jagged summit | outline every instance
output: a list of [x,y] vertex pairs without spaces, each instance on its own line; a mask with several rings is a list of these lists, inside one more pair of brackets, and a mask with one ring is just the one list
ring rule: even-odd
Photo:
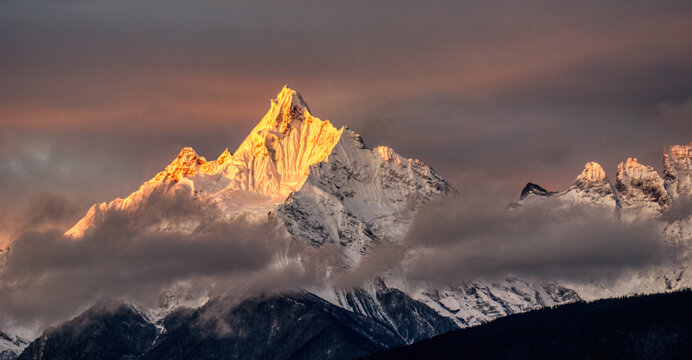
[[[216,160],[208,161],[190,148],[186,148],[160,173],[126,198],[94,205],[83,219],[65,234],[78,239],[91,227],[101,222],[114,210],[135,215],[153,192],[164,193],[190,194],[191,198],[215,204],[224,216],[231,217],[242,214],[265,219],[271,211],[285,222],[288,231],[315,244],[320,244],[326,241],[345,243],[361,242],[353,247],[356,254],[372,239],[393,238],[404,232],[415,206],[451,191],[449,185],[428,166],[418,160],[403,158],[387,147],[367,148],[359,135],[344,127],[337,129],[328,121],[315,117],[300,94],[285,86],[271,102],[268,111],[232,155],[227,148]],[[163,224],[160,228],[170,231],[194,230],[204,219],[191,219],[185,224]]]
[[676,198],[682,195],[692,196],[692,142],[688,145],[673,145],[664,149],[664,178],[666,188],[672,198]]
[[173,161],[162,171],[150,180],[143,184],[143,186],[169,181],[178,182],[187,177],[191,177],[200,174],[212,174],[216,173],[217,169],[225,164],[229,163],[232,157],[227,147],[216,160],[208,161],[202,156],[198,155],[195,150],[190,147],[184,147]]
[[666,191],[663,180],[654,169],[652,166],[647,166],[639,163],[637,159],[629,157],[625,162],[621,162],[617,168],[616,183],[616,187],[621,207],[626,208],[640,208],[644,207],[659,211],[665,209],[670,203],[670,199]]
[[581,174],[577,177],[575,181],[580,181],[597,182],[602,181],[606,179],[606,174],[602,167],[599,163],[591,161],[586,163],[584,168]]
[[582,173],[576,178],[574,184],[564,193],[575,202],[593,202],[616,208],[617,200],[612,187],[608,180],[605,172],[600,164],[592,161],[586,163]]
[[520,196],[520,201],[531,195],[542,196],[550,196],[555,194],[557,192],[549,191],[537,184],[529,182],[525,186],[522,190]]
[[301,186],[307,175],[308,167],[325,159],[339,139],[343,129],[338,130],[327,120],[323,121],[311,114],[308,105],[297,91],[284,87],[275,99],[271,99],[269,111],[246,138],[233,155],[226,149],[217,159],[209,162],[189,147],[184,147],[174,161],[143,186],[169,181],[178,182],[184,178],[200,175],[210,175],[221,174],[225,177],[231,179],[232,190],[250,191],[262,194],[271,198],[278,197],[284,198]]
[[308,105],[297,91],[284,86],[277,96],[270,101],[270,109],[267,113],[253,130],[251,134],[257,131],[266,130],[271,130],[286,134],[291,128],[295,128],[302,121],[312,118],[311,112]]
[[180,152],[176,158],[161,172],[156,175],[150,182],[173,181],[178,182],[183,178],[197,174],[207,162],[205,158],[200,156],[190,147],[185,147]]
[[[646,211],[655,216],[659,215],[667,210],[678,196],[692,196],[692,142],[688,145],[674,145],[666,147],[664,151],[664,165],[663,178],[658,174],[652,166],[641,164],[636,157],[628,157],[625,162],[620,162],[617,168],[615,184],[610,183],[601,165],[595,162],[587,162],[583,170],[568,189],[555,194],[556,197],[572,202],[585,202],[615,207],[623,220],[634,220],[641,215],[641,210]],[[524,200],[529,194],[546,195],[545,190],[529,182],[522,191],[520,200]]]
[[224,171],[224,175],[232,180],[231,185],[234,189],[260,193],[267,196],[284,198],[301,186],[308,175],[308,169],[311,165],[325,160],[339,140],[344,129],[337,129],[327,120],[323,121],[311,114],[309,108],[298,92],[284,87],[275,99],[271,101],[270,109],[258,124],[246,138],[234,154],[231,163]]

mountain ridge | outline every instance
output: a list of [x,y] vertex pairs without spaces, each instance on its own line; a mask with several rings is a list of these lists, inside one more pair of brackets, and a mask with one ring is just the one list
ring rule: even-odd
[[548,191],[536,183],[530,182],[526,184],[521,193],[520,201],[532,195],[563,197],[576,201],[586,200],[600,203],[601,205],[614,206],[619,210],[626,209],[640,209],[644,208],[655,214],[660,214],[666,211],[674,200],[682,196],[692,196],[692,186],[690,182],[692,171],[692,142],[688,145],[671,145],[664,148],[663,155],[663,163],[664,169],[662,177],[652,166],[641,164],[636,157],[629,157],[624,161],[618,164],[614,184],[609,180],[605,171],[599,163],[592,161],[586,163],[583,171],[576,178],[571,186],[562,191]]
[[[275,220],[281,224],[280,230],[296,240],[315,248],[332,247],[337,255],[327,268],[327,277],[355,268],[375,244],[398,243],[406,233],[416,213],[425,203],[457,193],[455,189],[431,167],[418,160],[400,156],[391,148],[380,146],[371,149],[366,146],[361,136],[346,127],[337,129],[328,121],[314,117],[301,95],[285,86],[275,99],[270,102],[270,109],[232,155],[227,148],[216,160],[208,161],[190,148],[183,148],[170,164],[126,198],[95,204],[77,224],[64,234],[75,243],[115,215],[136,218],[145,214],[149,203],[159,197],[181,197],[195,204],[210,204],[218,221],[230,221],[238,217],[247,217],[256,222]],[[309,291],[319,302],[307,301],[305,306],[336,307],[348,317],[364,318],[390,331],[399,342],[407,343],[452,329],[481,324],[506,315],[581,300],[579,293],[563,285],[512,278],[491,282],[477,281],[443,287],[430,283],[410,285],[402,275],[385,273],[355,288],[341,288],[330,284]],[[523,189],[519,205],[549,197],[564,199],[566,204],[593,203],[613,209],[613,214],[619,214],[622,207],[616,186],[611,184],[599,163],[589,162],[570,187],[562,192],[550,192],[531,182]],[[153,233],[172,232],[183,235],[204,232],[207,213],[196,211],[170,219],[155,219],[139,230]],[[664,187],[676,190],[675,199],[686,192],[686,150],[676,147],[669,157]],[[633,196],[631,204],[652,203],[647,191],[636,180],[649,170],[638,166],[630,159],[617,179]],[[191,301],[194,313],[216,299],[200,293],[200,301]],[[681,224],[674,236],[685,240],[688,232]],[[271,322],[283,315],[277,313],[263,320]],[[156,308],[164,316],[177,310],[175,304],[165,313]],[[300,253],[290,260],[300,263]],[[171,304],[184,303],[172,300]]]
[[[213,204],[225,219],[248,214],[258,221],[266,221],[267,217],[279,220],[289,235],[314,247],[333,244],[341,253],[330,269],[334,274],[356,267],[374,244],[398,241],[404,235],[418,208],[429,201],[456,193],[455,189],[432,168],[419,160],[402,157],[384,145],[369,149],[360,135],[345,127],[336,130],[328,121],[315,118],[301,95],[285,86],[270,104],[270,109],[233,154],[225,150],[216,160],[208,161],[190,148],[183,148],[170,164],[126,198],[94,205],[83,219],[65,234],[75,242],[107,219],[112,213],[133,217],[142,216],[151,197],[182,196],[196,202]],[[533,284],[527,281],[511,280],[506,283],[474,283],[442,289],[426,285],[410,293],[403,278],[384,276],[360,288],[348,289],[331,288],[316,289],[321,297],[333,305],[363,316],[379,319],[395,329],[410,326],[430,335],[456,327],[484,322],[499,316],[579,299],[575,293],[554,284]],[[170,221],[147,227],[145,231],[171,231],[185,233],[204,231],[202,219],[197,221],[192,214],[183,221]],[[403,304],[425,316],[410,319],[393,308]],[[409,330],[407,339],[412,340],[416,333]],[[431,322],[449,324],[444,326],[430,326]]]

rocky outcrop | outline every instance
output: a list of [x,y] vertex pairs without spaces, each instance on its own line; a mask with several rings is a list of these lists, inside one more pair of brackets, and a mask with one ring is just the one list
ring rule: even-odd
[[664,174],[665,186],[672,199],[682,196],[692,196],[692,142],[688,145],[673,145],[666,148],[664,154]]
[[623,210],[638,209],[644,209],[658,213],[662,212],[670,206],[670,198],[665,188],[663,180],[654,169],[653,167],[640,164],[636,158],[628,158],[626,162],[622,162],[617,166],[616,187],[620,205]]
[[617,205],[617,197],[607,177],[605,172],[600,164],[596,162],[587,162],[581,174],[577,176],[573,184],[566,190],[556,195],[562,199],[570,203],[593,204],[609,207],[616,209]]

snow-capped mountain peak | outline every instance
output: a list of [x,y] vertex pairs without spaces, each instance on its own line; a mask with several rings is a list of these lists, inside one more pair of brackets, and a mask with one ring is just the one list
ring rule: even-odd
[[664,176],[666,188],[673,199],[681,195],[692,195],[692,142],[688,145],[673,145],[666,148],[664,154]]
[[178,156],[163,171],[159,173],[152,179],[148,182],[155,183],[165,181],[173,181],[178,182],[183,178],[193,176],[200,172],[208,163],[204,157],[200,156],[190,147],[185,147],[180,152]]
[[[315,247],[325,246],[329,254],[328,277],[356,267],[376,244],[401,241],[421,204],[457,192],[426,163],[399,155],[389,147],[368,148],[358,134],[346,128],[337,129],[328,121],[314,117],[301,95],[285,86],[270,104],[270,109],[232,155],[227,149],[215,160],[209,162],[190,148],[185,148],[163,171],[126,198],[94,205],[80,222],[66,234],[78,240],[92,227],[97,227],[113,213],[134,218],[147,213],[150,200],[165,199],[170,193],[201,204],[213,204],[213,221],[230,219],[241,214],[265,221],[269,217],[277,221],[290,236]],[[392,325],[408,341],[415,340],[415,332],[425,326],[427,337],[457,327],[481,323],[502,315],[579,299],[575,293],[554,285],[531,283],[517,279],[492,284],[472,283],[441,289],[432,284],[410,284],[399,274],[392,273],[379,280],[383,285],[364,285],[364,289],[343,290],[325,284],[324,298],[333,304]],[[149,218],[142,231],[172,231],[180,234],[203,233],[211,215],[195,211],[176,219],[166,219],[167,213]],[[579,180],[592,185],[573,189],[580,193],[607,183],[602,167],[590,162]],[[173,300],[172,308],[181,303]],[[207,295],[200,294],[203,302]]]
[[602,167],[599,163],[591,161],[586,163],[584,168],[581,174],[577,177],[575,181],[579,181],[598,182],[602,181],[606,179],[606,174]]
[[309,108],[300,95],[294,90],[284,87],[276,99],[272,100],[269,111],[241,144],[228,165],[218,169],[231,181],[227,191],[248,191],[263,195],[269,198],[284,200],[290,193],[300,188],[307,177],[310,166],[325,160],[341,137],[343,129],[337,129],[327,120],[323,121],[311,114]]
[[670,199],[664,186],[664,182],[652,166],[647,166],[639,163],[637,158],[629,157],[625,162],[621,162],[617,168],[616,183],[616,187],[620,204],[623,209],[628,208],[647,208],[653,211],[660,212],[664,210],[670,203]]
[[65,234],[74,238],[81,237],[87,229],[101,222],[109,211],[115,210],[133,213],[153,191],[166,191],[172,187],[189,187],[188,191],[207,198],[218,204],[220,208],[229,214],[248,210],[266,212],[285,200],[289,194],[299,189],[308,177],[310,166],[325,160],[341,137],[342,129],[337,129],[328,121],[323,121],[311,114],[308,106],[299,93],[285,86],[275,99],[271,100],[270,109],[232,155],[227,148],[216,160],[208,161],[189,147],[183,148],[170,164],[125,199],[116,199],[108,203],[94,204],[84,218]]
[[297,122],[302,121],[310,117],[310,111],[309,107],[300,94],[294,90],[284,86],[276,98],[271,101],[270,110],[260,122],[254,130],[267,129],[273,129],[285,134],[291,127],[297,125]]
[[[122,210],[133,215],[153,191],[183,190],[198,199],[212,201],[227,217],[239,213],[250,213],[264,219],[270,211],[285,222],[288,232],[317,246],[327,240],[353,245],[349,254],[359,257],[372,239],[394,239],[405,232],[415,210],[421,204],[449,192],[451,188],[435,171],[421,161],[400,156],[393,149],[382,146],[369,150],[358,134],[346,128],[337,129],[328,121],[315,117],[300,94],[285,86],[275,99],[271,101],[269,110],[232,155],[227,149],[214,161],[208,161],[190,148],[184,148],[171,164],[125,199],[94,205],[87,215],[66,234],[78,238],[89,228],[101,222],[111,210]],[[166,223],[165,230],[182,230]]]
[[591,161],[586,163],[584,169],[576,178],[572,186],[565,191],[556,195],[572,203],[594,203],[604,205],[615,209],[617,202],[616,196],[611,185],[608,180],[605,172],[599,163]]

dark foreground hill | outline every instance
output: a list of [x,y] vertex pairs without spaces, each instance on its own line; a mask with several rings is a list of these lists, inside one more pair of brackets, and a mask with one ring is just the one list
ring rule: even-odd
[[155,325],[135,307],[120,301],[102,301],[72,320],[49,330],[29,345],[19,357],[20,360],[125,359],[217,359],[351,359],[405,344],[411,340],[429,338],[428,328],[450,331],[454,323],[430,311],[426,314],[424,308],[401,292],[394,291],[382,293],[388,317],[401,317],[398,328],[387,322],[348,311],[309,293],[301,292],[263,295],[236,303],[229,299],[215,299],[198,309],[180,309],[172,313]]
[[397,359],[408,358],[431,359],[628,359],[692,359],[692,290],[687,290],[674,293],[601,300],[589,303],[581,302],[508,316],[480,326],[453,331],[433,338],[373,355],[369,359]]

